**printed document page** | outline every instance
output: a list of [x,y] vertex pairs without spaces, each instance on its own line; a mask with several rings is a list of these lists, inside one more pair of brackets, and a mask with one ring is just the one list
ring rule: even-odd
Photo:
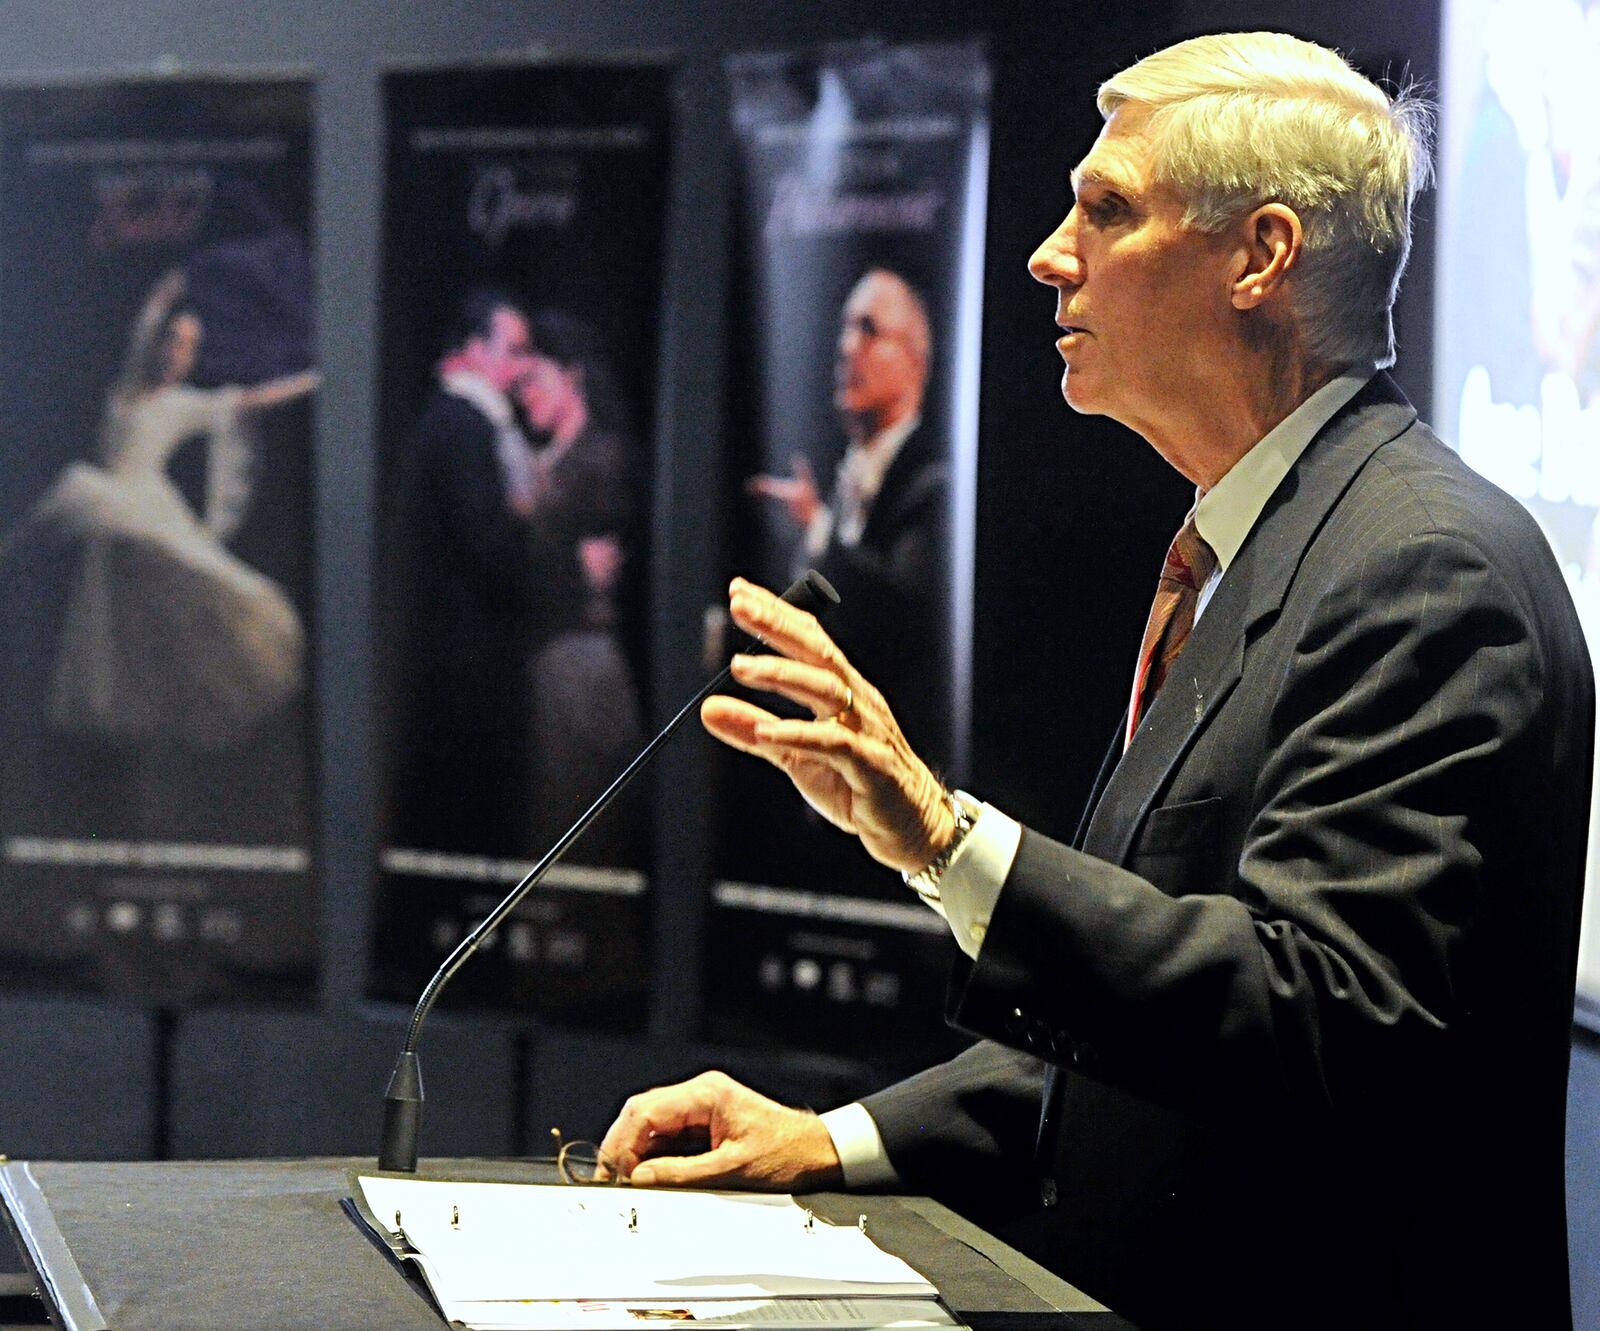
[[[475,1326],[543,1326],[554,1313],[510,1306],[530,1302],[583,1301],[583,1325],[608,1326],[604,1305],[613,1305],[622,1326],[645,1320],[706,1320],[720,1324],[951,1325],[933,1286],[902,1260],[878,1248],[863,1230],[814,1218],[789,1196],[554,1185],[461,1182],[359,1175],[357,1181],[367,1209],[397,1248],[416,1260],[447,1317]],[[795,1299],[817,1302],[811,1309],[761,1310],[766,1302]],[[873,1300],[910,1300],[914,1316],[904,1307],[868,1312]]]

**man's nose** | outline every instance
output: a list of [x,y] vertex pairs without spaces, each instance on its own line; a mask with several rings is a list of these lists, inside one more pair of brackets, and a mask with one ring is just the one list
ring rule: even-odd
[[1028,265],[1029,272],[1039,282],[1054,286],[1081,285],[1084,275],[1084,264],[1076,249],[1073,225],[1073,216],[1070,212],[1057,229],[1041,243],[1030,258]]

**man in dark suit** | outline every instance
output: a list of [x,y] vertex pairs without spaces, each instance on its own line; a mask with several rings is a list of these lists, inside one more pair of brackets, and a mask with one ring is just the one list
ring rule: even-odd
[[805,456],[796,457],[790,476],[757,475],[746,483],[750,492],[780,502],[800,533],[795,566],[818,568],[840,592],[841,604],[830,628],[860,668],[897,699],[901,726],[932,762],[947,762],[951,754],[950,471],[946,449],[922,421],[932,350],[931,328],[923,299],[899,273],[875,266],[856,281],[841,310],[834,369],[834,405],[848,442],[829,501],[823,501]]
[[[1056,292],[1067,402],[1129,423],[1197,486],[1197,503],[1167,557],[1125,717],[1073,846],[1052,842],[939,782],[901,739],[885,701],[810,619],[746,583],[732,587],[733,618],[780,653],[736,660],[735,679],[809,705],[815,720],[782,722],[743,701],[711,699],[702,714],[713,734],[784,767],[806,796],[942,911],[969,963],[952,1015],[986,1040],[949,1063],[821,1118],[774,1104],[715,1073],[631,1099],[602,1147],[634,1182],[895,1186],[934,1193],[995,1224],[1091,1294],[1150,1328],[1568,1326],[1561,1128],[1588,806],[1594,702],[1589,660],[1561,574],[1531,519],[1436,440],[1380,368],[1392,361],[1391,301],[1408,248],[1410,204],[1426,167],[1425,108],[1372,86],[1332,52],[1274,33],[1181,42],[1114,77],[1100,91],[1104,131],[1073,175],[1075,205],[1029,265]],[[686,1132],[706,1139],[698,1156],[676,1146]]]
[[533,466],[528,443],[517,423],[510,396],[533,366],[528,319],[509,296],[483,289],[465,297],[437,368],[437,380],[400,460],[395,525],[399,634],[396,666],[401,710],[395,772],[395,844],[506,855],[523,849],[531,706],[526,663],[533,635],[533,571],[528,550],[527,518],[533,506]]

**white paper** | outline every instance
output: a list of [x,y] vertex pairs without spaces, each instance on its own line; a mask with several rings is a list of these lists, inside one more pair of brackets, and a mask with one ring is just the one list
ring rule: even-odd
[[834,1226],[818,1218],[808,1226],[807,1213],[788,1196],[576,1186],[457,1182],[360,1176],[358,1180],[368,1209],[388,1231],[414,1250],[440,1306],[524,1301],[657,1302],[668,1305],[716,1299],[935,1297],[935,1288],[902,1260],[881,1250],[855,1226]]
[[448,1316],[480,1331],[573,1331],[573,1327],[603,1331],[638,1331],[686,1324],[715,1327],[722,1331],[789,1331],[817,1327],[866,1331],[870,1328],[954,1328],[961,1325],[932,1298],[908,1299],[882,1298],[860,1299],[803,1298],[775,1300],[703,1300],[672,1303],[597,1301],[522,1302],[466,1302],[455,1304]]

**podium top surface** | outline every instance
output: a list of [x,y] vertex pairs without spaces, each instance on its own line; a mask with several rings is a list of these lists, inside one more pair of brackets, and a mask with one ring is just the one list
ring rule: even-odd
[[[350,1170],[373,1171],[370,1158],[309,1160],[129,1163],[13,1162],[0,1165],[0,1195],[19,1243],[59,1324],[73,1331],[256,1331],[267,1325],[283,1331],[437,1331],[445,1324],[419,1283],[406,1277],[342,1209]],[[806,1202],[820,1217],[847,1224],[865,1212],[874,1238],[928,1276],[955,1313],[975,1327],[1018,1328],[1048,1317],[1053,1327],[1126,1325],[1072,1287],[930,1199],[882,1195],[816,1194]],[[419,1177],[551,1182],[552,1170],[531,1161],[427,1161]]]

